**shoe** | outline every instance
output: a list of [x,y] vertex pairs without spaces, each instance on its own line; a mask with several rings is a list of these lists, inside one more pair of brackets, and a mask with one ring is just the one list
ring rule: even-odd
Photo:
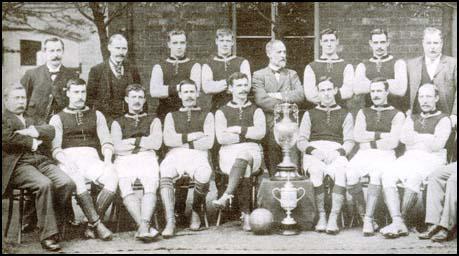
[[250,220],[250,214],[246,213],[243,212],[241,216],[242,222],[242,227],[243,231],[249,232],[251,231]]
[[366,236],[373,236],[375,231],[373,224],[373,219],[366,217],[364,217],[363,222],[363,235]]
[[440,231],[440,227],[436,225],[431,225],[426,231],[418,235],[418,238],[422,240],[430,239],[436,234]]
[[443,242],[447,241],[448,237],[448,230],[447,230],[443,228],[434,235],[430,238],[433,242]]
[[380,232],[385,238],[392,239],[397,238],[401,236],[407,236],[409,233],[408,229],[404,223],[402,222],[393,222],[393,223],[387,226],[380,230]]
[[318,222],[315,227],[315,231],[321,233],[326,231],[327,224],[326,215],[324,211],[323,213],[319,213],[319,218]]
[[225,208],[228,200],[231,202],[232,198],[234,197],[233,195],[229,195],[225,193],[224,193],[221,198],[220,198],[217,200],[213,200],[212,202],[215,207],[219,209],[221,209]]
[[200,216],[197,211],[192,210],[190,226],[190,229],[193,231],[199,231],[200,229],[201,224],[201,220]]
[[59,244],[58,244],[56,240],[52,239],[44,239],[46,240],[42,240],[41,243],[42,248],[49,251],[59,251],[61,248]]
[[326,233],[331,235],[335,235],[339,233],[339,228],[337,224],[337,215],[334,213],[330,213],[329,219],[327,224]]
[[175,221],[170,220],[168,220],[166,226],[162,232],[163,239],[164,238],[170,238],[174,236],[175,232]]
[[112,239],[112,232],[101,222],[99,222],[94,228],[97,235],[99,239],[106,241],[108,241]]
[[84,238],[89,239],[96,239],[96,233],[95,235],[94,229],[88,226],[85,230],[84,233]]

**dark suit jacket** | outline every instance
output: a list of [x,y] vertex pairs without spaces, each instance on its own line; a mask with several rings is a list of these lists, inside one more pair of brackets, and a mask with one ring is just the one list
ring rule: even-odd
[[[68,100],[63,90],[64,87],[70,78],[77,78],[79,74],[61,65],[60,72],[55,79],[53,83],[51,76],[47,67],[46,64],[27,71],[21,80],[21,84],[26,88],[27,92],[28,106],[26,111],[27,115],[41,121],[47,122],[52,115],[59,112],[67,106]],[[46,113],[48,105],[50,102],[50,95],[52,95],[54,100],[50,113]]]
[[[113,95],[112,73],[109,62],[108,60],[91,68],[88,79],[87,92],[87,104],[90,108],[98,110],[102,112],[109,122],[113,120],[117,117],[123,115],[123,113],[116,113],[113,107],[114,104],[123,104],[125,103],[114,102]],[[124,75],[127,82],[126,86],[129,84],[136,83],[140,84],[140,77],[136,67],[126,62],[123,63],[124,71]]]
[[[450,114],[457,114],[457,62],[456,58],[442,55],[433,80],[434,84],[438,86],[440,99],[437,106],[443,113]],[[416,98],[418,89],[420,85],[422,77],[422,69],[424,61],[424,56],[423,56],[408,60],[407,64],[409,84],[410,102],[410,107],[413,111],[413,113],[419,111],[419,105]]]
[[16,166],[18,161],[24,153],[31,152],[33,144],[33,138],[29,136],[25,136],[13,132],[34,125],[39,134],[38,140],[43,140],[43,144],[39,146],[39,148],[46,144],[50,144],[55,135],[55,130],[53,126],[45,124],[40,121],[36,121],[30,117],[24,116],[26,121],[26,127],[23,124],[17,116],[5,109],[2,113],[2,196],[3,196],[8,186],[12,174]]

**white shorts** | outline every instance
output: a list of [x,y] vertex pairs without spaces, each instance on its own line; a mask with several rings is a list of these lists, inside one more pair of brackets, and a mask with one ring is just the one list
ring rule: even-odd
[[[99,157],[97,150],[91,147],[73,147],[64,149],[62,149],[68,159],[74,162],[77,166],[79,174],[83,176],[84,178],[96,183],[99,184],[98,179],[105,174],[110,175],[114,173],[113,168],[107,169],[103,161]],[[70,172],[65,166],[60,164],[59,167],[65,172],[71,176]]]
[[257,171],[260,168],[262,159],[262,150],[260,145],[252,142],[246,143],[241,143],[229,145],[225,145],[220,148],[219,155],[219,165],[222,172],[229,175],[233,165],[237,157],[240,152],[248,152],[252,156],[253,160],[253,166],[247,166],[247,170],[251,172]]
[[134,180],[137,178],[145,177],[149,177],[158,180],[159,178],[159,169],[158,160],[155,152],[149,151],[144,151],[136,154],[117,156],[114,164],[119,178],[131,178]]
[[[335,159],[332,163],[328,165],[318,159],[312,155],[304,154],[303,159],[303,169],[306,171],[313,167],[313,169],[320,169],[324,171],[323,176],[328,175],[334,179],[335,173],[339,170],[343,170],[348,166],[348,161],[346,157],[340,156]],[[318,149],[326,152],[338,149],[342,147],[342,145],[336,142],[330,141],[314,141],[309,144]],[[311,176],[313,174],[310,172]]]
[[207,151],[193,149],[181,148],[172,148],[166,155],[165,159],[161,162],[160,167],[161,172],[162,172],[171,168],[175,169],[180,178],[185,172],[192,178],[194,177],[195,171],[201,168],[207,168],[211,170]]
[[350,160],[348,167],[348,171],[355,173],[359,173],[360,177],[367,175],[371,173],[377,173],[382,174],[396,159],[395,151],[391,150],[367,149],[363,150],[359,150],[355,156]]

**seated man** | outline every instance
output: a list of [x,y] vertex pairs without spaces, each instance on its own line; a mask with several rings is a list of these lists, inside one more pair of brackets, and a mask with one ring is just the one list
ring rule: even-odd
[[[65,87],[66,95],[69,100],[68,106],[62,111],[51,118],[50,124],[54,126],[56,130],[56,135],[52,143],[52,157],[57,160],[60,168],[70,176],[76,185],[77,200],[89,222],[88,227],[85,232],[85,236],[89,238],[95,238],[94,229],[99,238],[103,240],[110,240],[112,237],[112,232],[103,225],[102,219],[107,209],[113,201],[118,184],[118,180],[111,161],[114,150],[111,137],[107,125],[106,120],[101,112],[89,109],[85,104],[86,98],[86,84],[84,80],[80,79],[70,79]],[[98,196],[95,206],[92,198],[86,186],[86,179],[104,187]],[[98,152],[100,146],[105,161],[100,160]]]
[[[345,173],[348,162],[346,156],[352,149],[354,145],[353,136],[353,121],[352,114],[338,105],[336,103],[335,97],[338,92],[338,87],[336,87],[329,77],[322,77],[318,84],[318,95],[321,103],[313,109],[306,112],[301,122],[297,144],[298,149],[303,153],[303,169],[309,172],[311,180],[313,184],[315,193],[315,199],[319,214],[319,220],[315,228],[316,232],[322,232],[326,231],[329,234],[337,234],[339,230],[337,223],[337,218],[344,200],[346,184],[345,177]],[[324,205],[324,191],[323,180],[327,174],[336,182],[333,188],[332,201],[332,209],[327,223]]]
[[[151,242],[159,233],[154,228],[150,227],[150,221],[155,209],[157,199],[156,194],[159,184],[159,166],[157,156],[155,151],[161,147],[162,141],[162,136],[161,123],[155,114],[149,114],[142,112],[145,101],[145,90],[140,84],[130,84],[126,89],[126,93],[125,100],[128,105],[128,113],[118,118],[112,123],[111,130],[116,155],[115,166],[119,179],[119,186],[124,205],[138,226],[138,230],[135,237],[145,242]],[[144,194],[141,200],[134,193],[132,185],[138,178],[144,187]]]
[[263,111],[247,99],[251,87],[248,78],[244,73],[236,72],[228,78],[229,89],[232,94],[232,100],[215,112],[215,127],[217,140],[222,146],[219,152],[219,163],[221,171],[229,176],[228,185],[226,190],[220,199],[213,201],[213,204],[217,207],[224,207],[227,200],[232,198],[237,187],[241,183],[240,199],[243,223],[243,230],[250,231],[249,219],[251,196],[251,175],[260,168],[262,159],[262,148],[259,144],[265,135],[266,131],[266,121]]
[[[393,222],[379,231],[387,238],[395,238],[408,235],[408,230],[404,222],[411,208],[415,205],[419,191],[423,181],[429,176],[429,174],[442,166],[446,163],[446,155],[445,144],[451,132],[451,122],[448,115],[447,115],[436,109],[436,104],[439,100],[438,91],[435,85],[431,84],[423,84],[418,91],[418,100],[423,113],[417,114],[413,114],[405,119],[400,138],[401,142],[406,145],[406,152],[385,170],[382,177],[383,188],[387,206]],[[404,193],[401,212],[400,209],[400,199],[396,184],[400,180],[404,186]]]
[[2,198],[11,187],[27,189],[34,194],[38,225],[40,228],[40,239],[42,247],[47,250],[54,251],[61,250],[57,240],[57,235],[59,232],[56,218],[65,216],[57,216],[56,213],[65,214],[65,208],[66,204],[71,198],[72,193],[75,189],[75,185],[70,178],[55,165],[48,157],[48,151],[46,151],[46,144],[49,144],[55,135],[54,127],[40,123],[29,117],[24,115],[27,103],[26,92],[25,88],[20,84],[13,84],[5,88],[3,96],[5,110],[2,114]]
[[447,240],[449,233],[457,223],[457,162],[454,162],[433,172],[428,178],[426,209],[426,217],[425,222],[430,225],[427,231],[419,235],[419,239],[430,239],[435,242],[442,242]]
[[[388,104],[389,84],[385,78],[375,78],[370,84],[370,95],[373,106],[362,109],[358,112],[355,123],[354,134],[355,141],[359,143],[360,147],[356,155],[351,159],[346,173],[348,190],[355,202],[364,223],[363,228],[363,235],[368,236],[373,235],[375,229],[373,217],[377,201],[381,192],[381,177],[385,166],[396,160],[395,149],[399,142],[399,137],[405,118],[403,113]],[[370,183],[368,189],[366,204],[366,210],[362,187],[358,180],[365,175],[369,175],[370,179]]]
[[163,238],[168,238],[173,236],[175,232],[175,223],[174,206],[175,202],[174,193],[174,178],[179,179],[182,175],[187,174],[195,181],[190,229],[195,231],[199,230],[201,223],[201,219],[200,215],[202,206],[205,201],[209,188],[209,183],[212,172],[209,162],[208,151],[213,146],[215,133],[214,128],[214,118],[212,113],[206,113],[196,106],[196,102],[198,95],[198,88],[194,81],[190,80],[183,80],[178,87],[178,94],[182,102],[182,107],[177,111],[169,113],[165,116],[164,131],[164,143],[170,149],[160,166],[160,188],[162,200],[164,206],[167,223],[165,228],[162,233]]

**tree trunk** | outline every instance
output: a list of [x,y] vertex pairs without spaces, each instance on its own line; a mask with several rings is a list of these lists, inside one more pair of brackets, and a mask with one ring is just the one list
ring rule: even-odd
[[94,19],[94,22],[96,26],[98,33],[100,41],[100,49],[102,54],[103,60],[106,60],[110,57],[109,52],[107,48],[108,42],[108,38],[107,31],[105,23],[105,17],[103,12],[101,12],[100,8],[97,3],[93,2],[90,2],[89,5],[92,11]]

